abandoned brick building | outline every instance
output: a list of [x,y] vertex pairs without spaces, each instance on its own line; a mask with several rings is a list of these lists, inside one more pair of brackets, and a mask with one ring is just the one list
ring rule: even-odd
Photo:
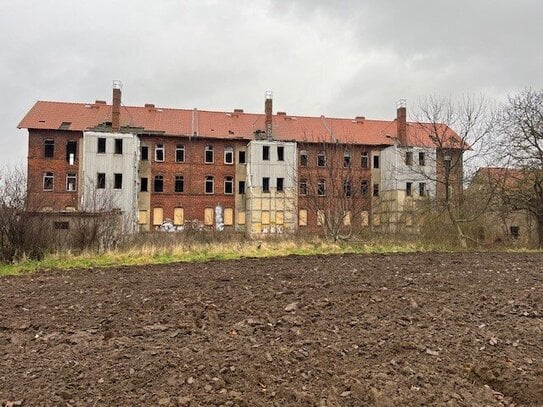
[[[112,104],[98,100],[93,103],[73,103],[38,101],[25,116],[18,127],[28,129],[28,181],[29,203],[33,210],[60,212],[96,212],[109,209],[120,209],[125,215],[125,228],[129,231],[148,231],[161,227],[167,218],[177,230],[196,223],[203,227],[241,230],[253,235],[272,234],[301,230],[314,230],[322,220],[307,200],[313,195],[324,196],[330,193],[330,187],[342,173],[349,172],[349,179],[341,180],[343,193],[350,194],[356,190],[358,212],[345,215],[345,224],[361,227],[393,227],[401,222],[410,223],[401,215],[406,202],[431,198],[440,192],[435,180],[441,164],[450,157],[441,157],[431,139],[431,131],[422,131],[407,121],[405,104],[398,105],[395,120],[369,120],[364,117],[343,118],[307,117],[272,111],[272,94],[266,93],[263,113],[247,113],[240,109],[224,112],[159,107],[152,104],[141,106],[125,106],[121,102],[121,83],[114,81]],[[334,160],[340,169],[332,175],[322,173]]]

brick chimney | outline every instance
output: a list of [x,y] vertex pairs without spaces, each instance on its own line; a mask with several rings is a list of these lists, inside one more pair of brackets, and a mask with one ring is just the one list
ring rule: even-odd
[[407,117],[406,110],[406,99],[400,99],[397,103],[397,116],[396,120],[397,124],[397,138],[400,146],[407,146],[407,126],[406,115]]
[[119,132],[120,128],[120,119],[121,99],[121,95],[122,83],[118,80],[113,81],[113,87],[112,110],[112,132]]
[[266,136],[269,141],[273,140],[272,129],[272,119],[273,109],[272,102],[273,94],[270,90],[265,93],[265,126]]

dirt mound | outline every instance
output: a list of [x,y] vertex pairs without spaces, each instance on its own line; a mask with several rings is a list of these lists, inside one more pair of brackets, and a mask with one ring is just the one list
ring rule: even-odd
[[49,272],[0,279],[3,300],[0,309],[0,404],[30,406],[40,405],[285,406],[543,406],[543,256],[523,254],[420,254],[416,255],[292,257],[129,268]]

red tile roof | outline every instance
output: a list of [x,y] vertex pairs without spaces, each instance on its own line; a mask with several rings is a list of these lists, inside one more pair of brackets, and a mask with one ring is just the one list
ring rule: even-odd
[[[167,135],[178,136],[182,135],[187,136],[197,132],[199,136],[206,137],[231,139],[238,138],[250,140],[254,138],[254,131],[265,129],[264,114],[258,114],[238,112],[217,112],[201,110],[122,106],[121,111],[121,126],[140,127],[145,132],[161,132]],[[391,145],[395,143],[397,128],[395,121],[345,119],[321,117],[289,116],[282,114],[273,116],[273,132],[275,139],[288,141],[309,142],[334,142],[373,145]],[[17,127],[32,129],[58,129],[63,123],[70,122],[69,130],[82,131],[93,128],[105,122],[111,122],[111,105],[100,103],[90,104],[38,101],[25,116]],[[410,123],[408,127],[409,145],[434,145],[421,126]]]

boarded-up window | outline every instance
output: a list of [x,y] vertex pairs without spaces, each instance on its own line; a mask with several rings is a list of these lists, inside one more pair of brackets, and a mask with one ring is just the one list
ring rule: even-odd
[[261,218],[262,216],[261,221],[262,225],[269,225],[270,223],[270,212],[268,211],[262,211]]
[[276,214],[276,224],[279,225],[283,225],[284,223],[284,212],[282,211],[277,211]]
[[369,216],[368,211],[362,211],[361,214],[361,225],[364,226],[368,226],[369,224]]
[[246,213],[244,212],[238,212],[238,224],[241,225],[245,225],[246,221]]
[[233,209],[231,208],[225,208],[224,211],[224,224],[225,226],[229,226],[233,225]]
[[174,225],[183,225],[184,223],[184,208],[179,207],[175,207],[177,208],[174,208]]
[[343,225],[346,226],[350,226],[351,224],[351,212],[349,211],[347,211],[343,220]]
[[377,226],[380,225],[381,221],[380,213],[379,215],[378,213],[373,215],[373,225]]
[[305,209],[300,209],[299,211],[298,220],[299,226],[307,226],[307,210]]
[[204,211],[204,225],[205,225],[209,226],[214,224],[214,209],[212,208],[205,208]]
[[317,225],[321,226],[324,224],[325,220],[325,212],[322,210],[318,210],[317,213]]
[[153,209],[153,225],[157,226],[162,224],[163,222],[163,208],[159,207],[157,207]]
[[148,221],[147,216],[148,218],[148,214],[147,210],[140,210],[138,216],[138,222],[140,225],[143,224],[147,224]]

